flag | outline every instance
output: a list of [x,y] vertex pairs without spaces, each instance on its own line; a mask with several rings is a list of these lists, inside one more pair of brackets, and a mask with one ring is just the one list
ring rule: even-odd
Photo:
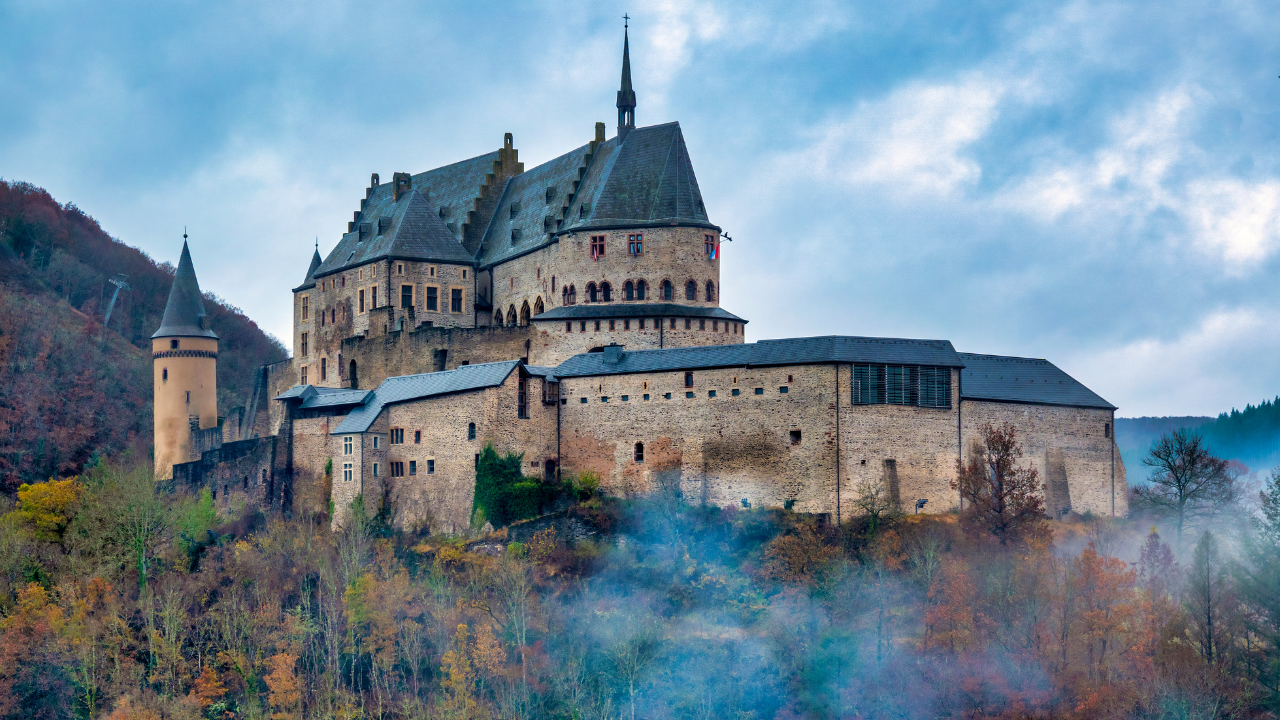
[[709,259],[713,260],[717,260],[719,256],[719,250],[720,242],[718,238],[717,238],[713,246],[709,255]]

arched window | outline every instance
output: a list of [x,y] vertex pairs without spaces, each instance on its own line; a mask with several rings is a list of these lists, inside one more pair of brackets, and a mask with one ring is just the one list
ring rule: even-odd
[[706,302],[714,302],[715,298],[715,284],[711,281],[707,281],[705,287],[705,292]]
[[601,285],[601,293],[603,302],[611,302],[611,285],[607,282],[603,282]]
[[624,283],[624,300],[631,301],[635,299],[635,288],[632,281],[629,280]]
[[592,282],[586,286],[586,301],[589,303],[593,303],[598,301],[596,285]]
[[517,316],[515,306],[511,305],[508,310],[506,320],[506,324],[509,326],[515,326],[517,323]]
[[494,321],[494,325],[499,326],[503,326],[503,316],[501,310],[495,311]]
[[519,318],[521,326],[526,326],[529,322],[531,314],[529,305],[527,301],[524,301],[520,310],[520,314]]
[[646,299],[647,291],[647,283],[643,280],[639,280],[636,284],[636,300],[642,301]]
[[544,306],[542,298],[540,296],[536,298],[533,310],[533,315],[536,316],[541,315],[544,311]]
[[568,303],[570,305],[576,304],[576,287],[571,284],[569,288]]
[[468,434],[467,436],[468,440],[472,440],[476,439],[476,424],[472,421],[468,426]]
[[673,284],[668,280],[663,280],[661,287],[661,300],[669,301],[673,299]]
[[644,446],[642,442],[637,442],[634,446],[634,458],[635,462],[644,462]]
[[355,360],[351,360],[349,364],[348,380],[351,388],[358,388],[357,364]]
[[562,306],[566,306],[570,304],[569,299],[569,288],[565,286],[562,290]]
[[685,290],[685,296],[687,301],[696,301],[697,297],[697,284],[692,279],[686,283]]

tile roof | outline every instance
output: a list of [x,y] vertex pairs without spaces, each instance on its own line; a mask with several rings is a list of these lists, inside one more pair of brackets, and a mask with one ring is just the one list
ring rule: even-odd
[[366,432],[386,406],[394,403],[497,386],[501,384],[520,363],[516,361],[501,362],[462,366],[448,371],[388,378],[381,383],[362,406],[351,411],[331,434],[356,433]]
[[151,337],[204,337],[218,339],[216,333],[207,327],[207,319],[202,300],[202,296],[189,251],[185,238],[182,251],[160,327]]
[[963,399],[1003,401],[1107,409],[1117,409],[1092,391],[1046,360],[1038,359],[964,353],[958,353],[965,366],[962,372],[961,395]]
[[[510,179],[485,235],[479,254],[479,265],[485,268],[550,244],[559,233],[602,227],[687,223],[710,225],[678,122],[631,130],[623,144],[615,137],[604,142],[591,155],[589,143]],[[557,189],[551,203],[547,202],[547,188]],[[585,165],[584,175],[578,172]]]
[[606,363],[604,353],[579,354],[562,363],[556,370],[556,377],[590,376],[725,367],[796,365],[839,362],[856,362],[959,367],[963,364],[949,341],[835,336],[760,341],[756,343],[624,352],[616,364]]
[[[465,223],[483,184],[498,158],[498,150],[412,176],[410,192],[402,194],[398,203],[394,198],[394,182],[381,183],[373,188],[360,214],[359,223],[369,223],[371,233],[361,242],[358,230],[346,234],[313,275],[319,277],[384,257],[401,257],[469,265],[474,264],[474,259],[461,245],[461,224]],[[389,217],[394,225],[387,234],[377,235],[378,218]],[[420,193],[422,200],[414,199]]]
[[553,320],[642,317],[680,317],[718,319],[747,323],[743,319],[719,307],[689,306],[672,303],[595,303],[556,307],[532,318],[534,320]]

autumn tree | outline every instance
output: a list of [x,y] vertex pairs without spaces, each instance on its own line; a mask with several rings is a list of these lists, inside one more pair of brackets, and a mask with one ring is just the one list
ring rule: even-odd
[[1241,601],[1248,609],[1249,628],[1261,641],[1261,662],[1255,664],[1257,679],[1265,694],[1265,702],[1273,712],[1280,711],[1280,467],[1272,472],[1260,494],[1260,514],[1251,523],[1252,527],[1242,537],[1240,558],[1234,569],[1234,578]]
[[1235,500],[1233,476],[1228,472],[1228,462],[1213,455],[1198,434],[1184,428],[1162,436],[1154,443],[1142,463],[1152,470],[1149,484],[1134,489],[1134,509],[1147,509],[1161,516],[1172,518],[1176,529],[1176,542],[1180,548],[1186,523],[1202,519],[1219,511]]
[[953,489],[959,490],[963,501],[962,520],[968,528],[993,535],[1004,545],[1025,540],[1044,533],[1047,529],[1041,483],[1036,469],[1017,465],[1023,454],[1013,424],[1007,423],[996,425],[987,422],[979,428],[979,437],[971,446],[967,462],[958,461],[958,476],[951,484]]

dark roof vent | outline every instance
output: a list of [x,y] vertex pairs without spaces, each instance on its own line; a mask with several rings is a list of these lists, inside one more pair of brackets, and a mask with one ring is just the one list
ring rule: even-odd
[[358,242],[362,241],[371,235],[372,231],[371,223],[360,223],[358,226]]
[[379,218],[377,222],[378,227],[377,234],[380,235],[384,234],[392,226],[392,218],[384,216]]
[[451,222],[446,224],[449,231],[456,234],[457,230],[457,223]]
[[518,201],[513,201],[510,205],[510,216],[513,218],[517,216],[521,209],[521,203]]
[[513,228],[511,231],[511,240],[513,244],[514,244],[520,240],[522,236],[522,228]]
[[554,230],[556,221],[554,216],[548,215],[544,217],[543,228],[545,232],[550,232]]
[[555,186],[549,186],[546,190],[545,200],[548,205],[556,198],[557,194],[557,190]]
[[446,206],[441,206],[438,213],[439,217],[442,219],[449,217],[450,213],[450,209]]
[[579,219],[584,218],[590,213],[591,209],[590,203],[585,202],[580,205],[579,210]]
[[615,343],[603,347],[603,363],[610,365],[615,365],[619,363],[623,356],[623,346]]

